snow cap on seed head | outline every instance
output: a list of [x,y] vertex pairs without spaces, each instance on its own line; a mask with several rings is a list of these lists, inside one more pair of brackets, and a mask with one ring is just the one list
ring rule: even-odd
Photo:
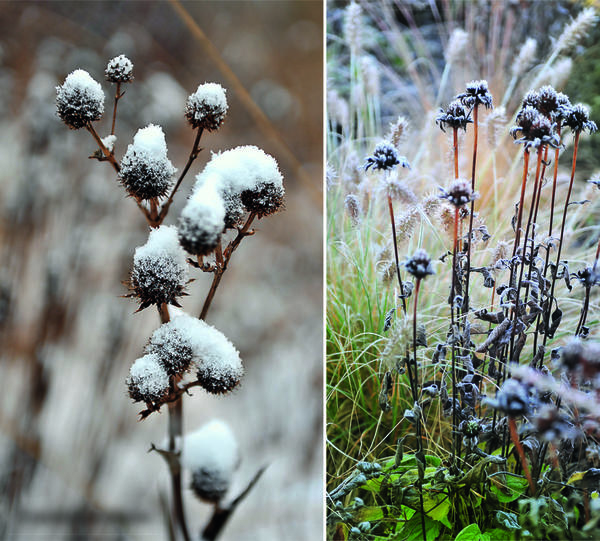
[[136,402],[141,401],[146,403],[159,401],[168,393],[169,385],[169,377],[156,354],[148,353],[134,362],[130,369],[130,374],[126,382],[128,386],[130,397]]
[[60,117],[67,126],[72,129],[79,129],[85,126],[89,122],[97,121],[101,118],[104,111],[104,93],[99,83],[92,78],[87,71],[79,69],[69,74],[62,85],[56,88],[57,97],[56,98],[57,112]]
[[205,501],[215,503],[221,500],[228,490],[234,473],[240,461],[238,445],[234,433],[228,425],[219,420],[212,420],[198,430],[187,435],[183,440],[182,465],[192,473],[191,487],[199,498]]
[[154,304],[158,305],[164,303],[179,306],[176,298],[185,294],[183,290],[188,278],[188,270],[185,253],[178,241],[176,227],[163,225],[151,231],[147,243],[135,249],[131,279],[132,296],[138,297],[140,301],[140,310]]
[[193,128],[200,128],[209,131],[216,131],[224,121],[228,108],[225,89],[220,85],[216,83],[205,83],[198,86],[197,90],[187,98],[185,110],[185,115]]
[[164,134],[161,127],[150,123],[147,127],[138,130],[134,138],[133,144],[129,145],[127,151],[122,160],[119,175],[120,179],[130,195],[143,200],[165,196],[172,183],[172,178],[177,170],[167,157],[167,147]]
[[133,63],[124,55],[122,54],[113,58],[108,62],[105,74],[107,81],[115,83],[127,83],[133,81]]

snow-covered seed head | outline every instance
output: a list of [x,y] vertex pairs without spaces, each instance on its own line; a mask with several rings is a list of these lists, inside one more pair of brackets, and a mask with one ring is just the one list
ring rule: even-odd
[[375,170],[381,170],[388,171],[400,164],[404,167],[408,167],[408,162],[399,156],[395,146],[386,142],[383,142],[376,145],[372,156],[366,158],[364,169],[367,170],[372,167]]
[[283,206],[284,196],[283,178],[274,158],[255,146],[241,146],[218,154],[214,154],[203,171],[197,178],[197,185],[206,182],[214,183],[217,190],[222,197],[225,205],[225,227],[231,227],[239,222],[244,210],[256,213],[259,218],[272,214],[277,211]]
[[191,488],[201,500],[211,503],[217,503],[224,497],[230,485],[235,471],[240,461],[238,445],[234,434],[230,427],[220,420],[213,420],[196,431],[187,435],[183,440],[182,465],[191,472],[192,476]]
[[442,189],[442,193],[439,198],[448,200],[455,207],[461,207],[472,201],[478,197],[477,193],[473,191],[469,182],[465,180],[458,179],[452,182],[452,183],[447,191]]
[[477,80],[467,83],[465,92],[458,95],[457,97],[465,107],[471,108],[477,105],[482,105],[489,109],[493,107],[493,99],[488,87],[488,84],[486,80]]
[[172,178],[176,171],[167,156],[167,147],[164,134],[160,126],[151,124],[146,127],[138,130],[134,138],[133,144],[129,145],[127,151],[122,160],[119,176],[129,194],[139,199],[146,200],[166,195],[172,183]]
[[576,104],[571,109],[564,122],[564,124],[570,127],[573,132],[580,132],[586,130],[590,133],[593,133],[597,131],[597,127],[594,121],[589,120],[589,111],[587,107],[582,104]]
[[518,380],[513,379],[509,379],[504,382],[502,386],[498,391],[495,399],[487,399],[486,402],[494,408],[499,410],[511,417],[516,417],[520,415],[528,414],[530,401],[529,396],[529,388]]
[[214,394],[223,394],[232,391],[239,383],[244,373],[242,363],[238,352],[231,342],[218,330],[200,320],[202,327],[197,333],[197,343],[195,349],[195,364],[198,380],[203,388],[208,392]]
[[429,275],[435,274],[430,257],[423,249],[419,249],[410,257],[406,259],[405,266],[406,270],[418,280],[424,279]]
[[185,115],[193,128],[200,128],[209,131],[217,130],[224,121],[228,108],[225,89],[220,85],[216,83],[206,83],[198,86],[197,90],[187,98],[185,110]]
[[212,253],[221,238],[225,225],[225,208],[223,200],[213,183],[205,182],[194,190],[181,213],[178,224],[179,242],[188,253],[203,256]]
[[158,402],[168,393],[169,387],[169,377],[162,365],[158,356],[154,354],[150,353],[138,359],[134,363],[131,367],[129,376],[126,382],[128,386],[130,397],[137,402],[139,401],[147,403]]
[[133,81],[133,63],[123,54],[111,59],[108,63],[105,72],[106,80],[113,83],[127,83]]
[[468,123],[472,123],[470,113],[460,100],[456,99],[449,104],[446,110],[440,109],[440,115],[437,116],[435,121],[444,132],[447,127],[455,129],[461,128],[466,131],[466,127]]
[[164,225],[151,231],[147,243],[135,250],[130,286],[132,290],[132,295],[139,298],[141,310],[153,304],[159,305],[164,303],[178,306],[177,297],[184,295],[184,288],[186,284],[188,275],[186,257],[184,251],[179,244],[176,227]]
[[182,375],[190,366],[194,357],[196,343],[195,342],[195,333],[202,324],[199,320],[186,314],[183,314],[176,317],[172,320],[163,324],[157,329],[153,333],[145,350],[148,354],[152,354],[157,357],[161,365],[169,375]]
[[104,93],[99,83],[92,78],[85,70],[77,69],[67,76],[63,85],[56,87],[57,98],[56,96],[57,113],[67,126],[72,129],[79,129],[85,126],[87,123],[99,120],[104,112]]

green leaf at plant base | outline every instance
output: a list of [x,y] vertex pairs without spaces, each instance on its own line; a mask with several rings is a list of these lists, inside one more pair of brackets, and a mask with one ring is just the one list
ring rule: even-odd
[[447,517],[451,507],[450,499],[446,493],[423,490],[423,500],[425,512],[428,517],[440,522],[445,526],[451,530],[452,525]]
[[500,502],[504,503],[511,502],[519,498],[526,491],[528,484],[527,479],[508,475],[501,476],[489,477],[490,485],[490,489],[497,497]]
[[491,541],[490,536],[486,533],[482,533],[478,525],[476,524],[470,524],[461,530],[456,537],[455,541]]
[[[423,537],[420,513],[415,513],[415,515],[408,521],[402,525],[399,525],[394,536],[390,537],[390,541],[423,541]],[[427,540],[432,541],[437,540],[442,526],[440,523],[426,516],[425,519],[425,528]]]
[[485,534],[489,535],[490,541],[507,541],[512,539],[511,532],[498,528],[486,530]]
[[382,507],[378,506],[373,506],[371,507],[362,507],[356,512],[355,517],[356,522],[375,522],[382,519],[384,515]]

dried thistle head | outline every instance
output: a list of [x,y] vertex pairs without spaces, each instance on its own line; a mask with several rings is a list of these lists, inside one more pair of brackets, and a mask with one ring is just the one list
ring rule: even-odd
[[513,378],[506,380],[498,391],[495,399],[486,399],[486,403],[492,407],[501,411],[511,417],[516,417],[522,415],[526,415],[530,409],[530,387]]
[[427,276],[435,274],[432,264],[432,260],[424,249],[418,249],[413,255],[407,258],[404,264],[406,270],[416,278],[416,280],[421,280],[426,278]]
[[113,83],[129,83],[134,79],[133,74],[133,63],[123,54],[111,59],[108,63],[105,72],[106,80]]
[[552,114],[552,118],[557,124],[562,126],[571,113],[572,105],[568,96],[560,92],[557,95],[557,99],[558,105],[556,109]]
[[399,155],[395,147],[387,142],[377,144],[372,156],[367,157],[365,164],[365,171],[372,167],[374,170],[380,170],[389,171],[399,164],[403,167],[409,167],[408,161],[404,157]]
[[442,193],[439,197],[442,199],[447,199],[454,207],[459,208],[469,203],[477,198],[478,194],[472,190],[471,185],[469,182],[463,179],[458,179],[453,181],[447,191],[440,187]]
[[198,86],[197,90],[187,98],[185,109],[185,117],[193,128],[199,128],[210,132],[218,129],[224,121],[228,108],[225,89],[220,85],[216,83],[205,83]]
[[126,381],[128,388],[130,397],[136,402],[155,403],[159,402],[169,393],[169,377],[167,372],[162,365],[157,355],[149,353],[136,360],[131,367],[129,376]]
[[96,121],[100,119],[104,111],[104,93],[99,83],[92,78],[87,71],[79,69],[69,74],[62,85],[56,88],[56,100],[57,112],[62,121],[71,129],[79,129],[85,126],[90,122]]
[[436,117],[435,121],[445,133],[445,128],[449,127],[455,129],[462,129],[466,131],[466,127],[468,123],[473,123],[470,117],[470,113],[458,99],[451,102],[448,106],[446,110],[440,109],[440,114]]
[[580,103],[573,106],[564,121],[564,125],[570,127],[573,132],[581,132],[587,130],[589,134],[597,131],[597,127],[594,121],[589,120],[589,111],[587,107]]
[[465,107],[472,108],[479,105],[483,105],[487,109],[493,108],[493,99],[488,87],[488,84],[486,80],[477,80],[467,83],[466,87],[466,91],[460,94],[456,97]]
[[[524,144],[526,149],[531,147],[536,149],[541,145],[547,145],[557,149],[560,143],[558,137],[554,132],[555,125],[535,108],[528,105],[520,110],[517,116],[517,125],[510,129],[510,133],[515,140],[515,142]],[[519,133],[521,137],[517,139]]]

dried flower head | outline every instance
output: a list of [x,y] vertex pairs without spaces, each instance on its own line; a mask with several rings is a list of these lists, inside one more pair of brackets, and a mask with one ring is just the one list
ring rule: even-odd
[[569,113],[565,119],[564,124],[569,127],[570,127],[573,132],[581,132],[586,130],[590,133],[593,133],[597,131],[597,127],[594,121],[589,120],[589,109],[582,104],[576,104],[570,109]]
[[163,324],[157,329],[153,333],[145,349],[146,353],[155,355],[161,365],[169,376],[179,376],[186,372],[190,366],[194,357],[194,334],[196,325],[200,324],[200,320],[184,314],[176,317],[173,320]]
[[129,194],[139,199],[145,200],[165,196],[172,184],[172,178],[176,171],[167,155],[167,147],[164,134],[160,126],[151,124],[146,127],[138,130],[134,138],[133,144],[130,144],[122,160],[119,175],[121,181]]
[[600,284],[600,274],[594,270],[593,266],[588,266],[583,269],[571,274],[571,278],[578,280],[584,288],[590,288],[593,286]]
[[357,197],[353,194],[348,194],[345,199],[345,208],[347,213],[351,220],[353,225],[358,226],[362,221],[362,217],[363,213],[361,204]]
[[466,131],[466,127],[468,123],[473,123],[470,117],[470,113],[461,102],[460,100],[453,100],[448,106],[446,110],[440,109],[441,114],[436,117],[436,123],[445,133],[445,128],[449,127],[455,129],[461,128]]
[[216,83],[205,83],[198,86],[197,90],[187,98],[185,110],[185,116],[193,128],[200,128],[207,131],[216,131],[224,121],[228,108],[225,89],[220,85]]
[[429,256],[423,249],[418,249],[412,256],[407,258],[404,264],[406,270],[418,280],[424,279],[429,275],[435,274],[432,264],[431,258]]
[[558,91],[557,96],[557,100],[558,106],[552,114],[552,120],[556,122],[561,125],[564,125],[564,121],[568,118],[571,112],[572,105],[568,96]]
[[558,94],[554,88],[551,85],[547,85],[540,88],[538,92],[539,101],[538,106],[539,111],[546,116],[552,116],[554,112],[558,109],[559,105]]
[[168,394],[169,388],[169,377],[156,354],[147,354],[136,360],[131,367],[129,376],[126,382],[129,392],[130,397],[137,402],[153,403],[159,402]]
[[232,477],[240,461],[238,445],[234,434],[230,427],[220,420],[213,420],[196,431],[187,435],[183,440],[182,459],[182,465],[192,473],[191,488],[199,499],[212,503],[217,503],[224,497],[231,483]]
[[512,378],[506,380],[498,391],[495,399],[486,399],[486,403],[494,408],[499,410],[511,417],[515,417],[527,414],[529,410],[530,399],[529,394],[529,387],[517,380]]
[[[517,143],[523,143],[526,148],[537,148],[541,145],[545,144],[557,149],[560,143],[557,136],[554,132],[555,125],[535,108],[531,106],[526,106],[520,110],[517,116],[517,125],[510,129],[510,133]],[[522,136],[517,139],[518,134]]]
[[104,93],[99,83],[92,78],[85,70],[78,69],[69,74],[62,85],[56,88],[57,97],[56,98],[57,112],[63,122],[71,129],[80,129],[90,122],[96,121],[100,119],[104,111]]
[[147,243],[135,250],[131,274],[130,285],[132,296],[138,297],[141,310],[151,305],[170,304],[178,306],[177,297],[184,295],[184,288],[187,282],[188,272],[185,253],[179,244],[176,227],[164,225],[151,231]]
[[108,63],[105,72],[106,80],[113,83],[129,83],[134,79],[133,74],[133,63],[123,54],[111,59]]
[[472,190],[471,185],[469,182],[463,179],[454,180],[447,191],[440,187],[442,193],[440,196],[441,199],[446,199],[455,207],[461,207],[469,203],[477,198],[478,194]]
[[488,87],[488,84],[486,80],[478,80],[467,83],[465,92],[458,95],[456,97],[465,107],[472,108],[478,105],[483,105],[488,109],[493,108],[493,99]]
[[372,167],[376,170],[380,170],[389,171],[399,164],[403,167],[409,167],[407,160],[403,157],[398,155],[396,148],[392,145],[386,142],[382,142],[377,145],[372,156],[367,157],[365,164],[365,171]]

